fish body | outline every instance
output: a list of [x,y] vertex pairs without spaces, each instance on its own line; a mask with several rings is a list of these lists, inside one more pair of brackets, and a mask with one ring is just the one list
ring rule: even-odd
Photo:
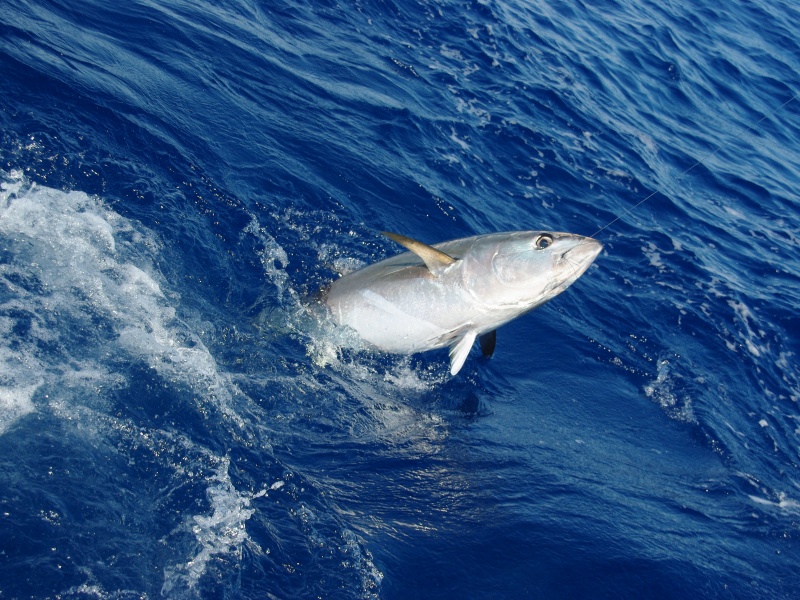
[[595,239],[571,234],[536,231],[517,231],[474,236],[430,245],[396,234],[384,234],[411,250],[349,273],[331,284],[325,297],[325,302],[337,324],[351,327],[368,343],[385,352],[408,354],[446,347],[450,348],[451,374],[455,375],[461,368],[475,340],[480,339],[484,354],[491,355],[494,348],[495,329],[546,302],[563,291],[584,273],[603,247]]

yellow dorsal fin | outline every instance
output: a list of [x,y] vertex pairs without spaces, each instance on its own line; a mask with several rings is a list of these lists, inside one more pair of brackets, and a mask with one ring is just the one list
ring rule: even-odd
[[441,274],[447,267],[457,262],[456,259],[441,251],[431,246],[405,236],[399,234],[388,232],[380,232],[385,236],[391,239],[416,254],[421,258],[432,274],[437,275]]

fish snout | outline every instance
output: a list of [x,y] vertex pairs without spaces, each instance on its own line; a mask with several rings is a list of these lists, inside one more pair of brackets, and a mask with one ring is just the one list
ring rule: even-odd
[[590,237],[576,237],[574,243],[564,250],[560,256],[560,260],[565,260],[583,267],[585,269],[591,264],[603,249],[602,243]]

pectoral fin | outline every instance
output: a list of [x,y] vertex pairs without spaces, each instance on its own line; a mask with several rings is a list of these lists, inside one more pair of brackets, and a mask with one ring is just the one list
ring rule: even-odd
[[450,372],[453,376],[459,372],[463,365],[475,341],[477,335],[475,331],[468,331],[453,344],[450,348],[450,359],[451,363]]
[[494,352],[496,344],[496,330],[492,331],[484,334],[479,337],[479,341],[482,353],[484,357],[488,358],[492,356]]
[[421,258],[432,274],[437,275],[441,274],[447,267],[457,262],[456,259],[441,251],[428,245],[408,237],[398,234],[387,232],[380,232],[384,235],[416,254]]

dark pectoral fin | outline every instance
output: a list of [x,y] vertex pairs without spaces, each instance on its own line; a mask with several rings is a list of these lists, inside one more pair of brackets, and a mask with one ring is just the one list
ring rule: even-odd
[[496,344],[496,330],[494,330],[485,334],[484,334],[479,337],[479,341],[481,349],[483,356],[488,358],[492,356],[494,352]]
[[428,245],[408,237],[393,233],[387,232],[381,232],[381,233],[419,256],[433,274],[438,276],[449,266],[457,262],[457,260],[447,254]]

